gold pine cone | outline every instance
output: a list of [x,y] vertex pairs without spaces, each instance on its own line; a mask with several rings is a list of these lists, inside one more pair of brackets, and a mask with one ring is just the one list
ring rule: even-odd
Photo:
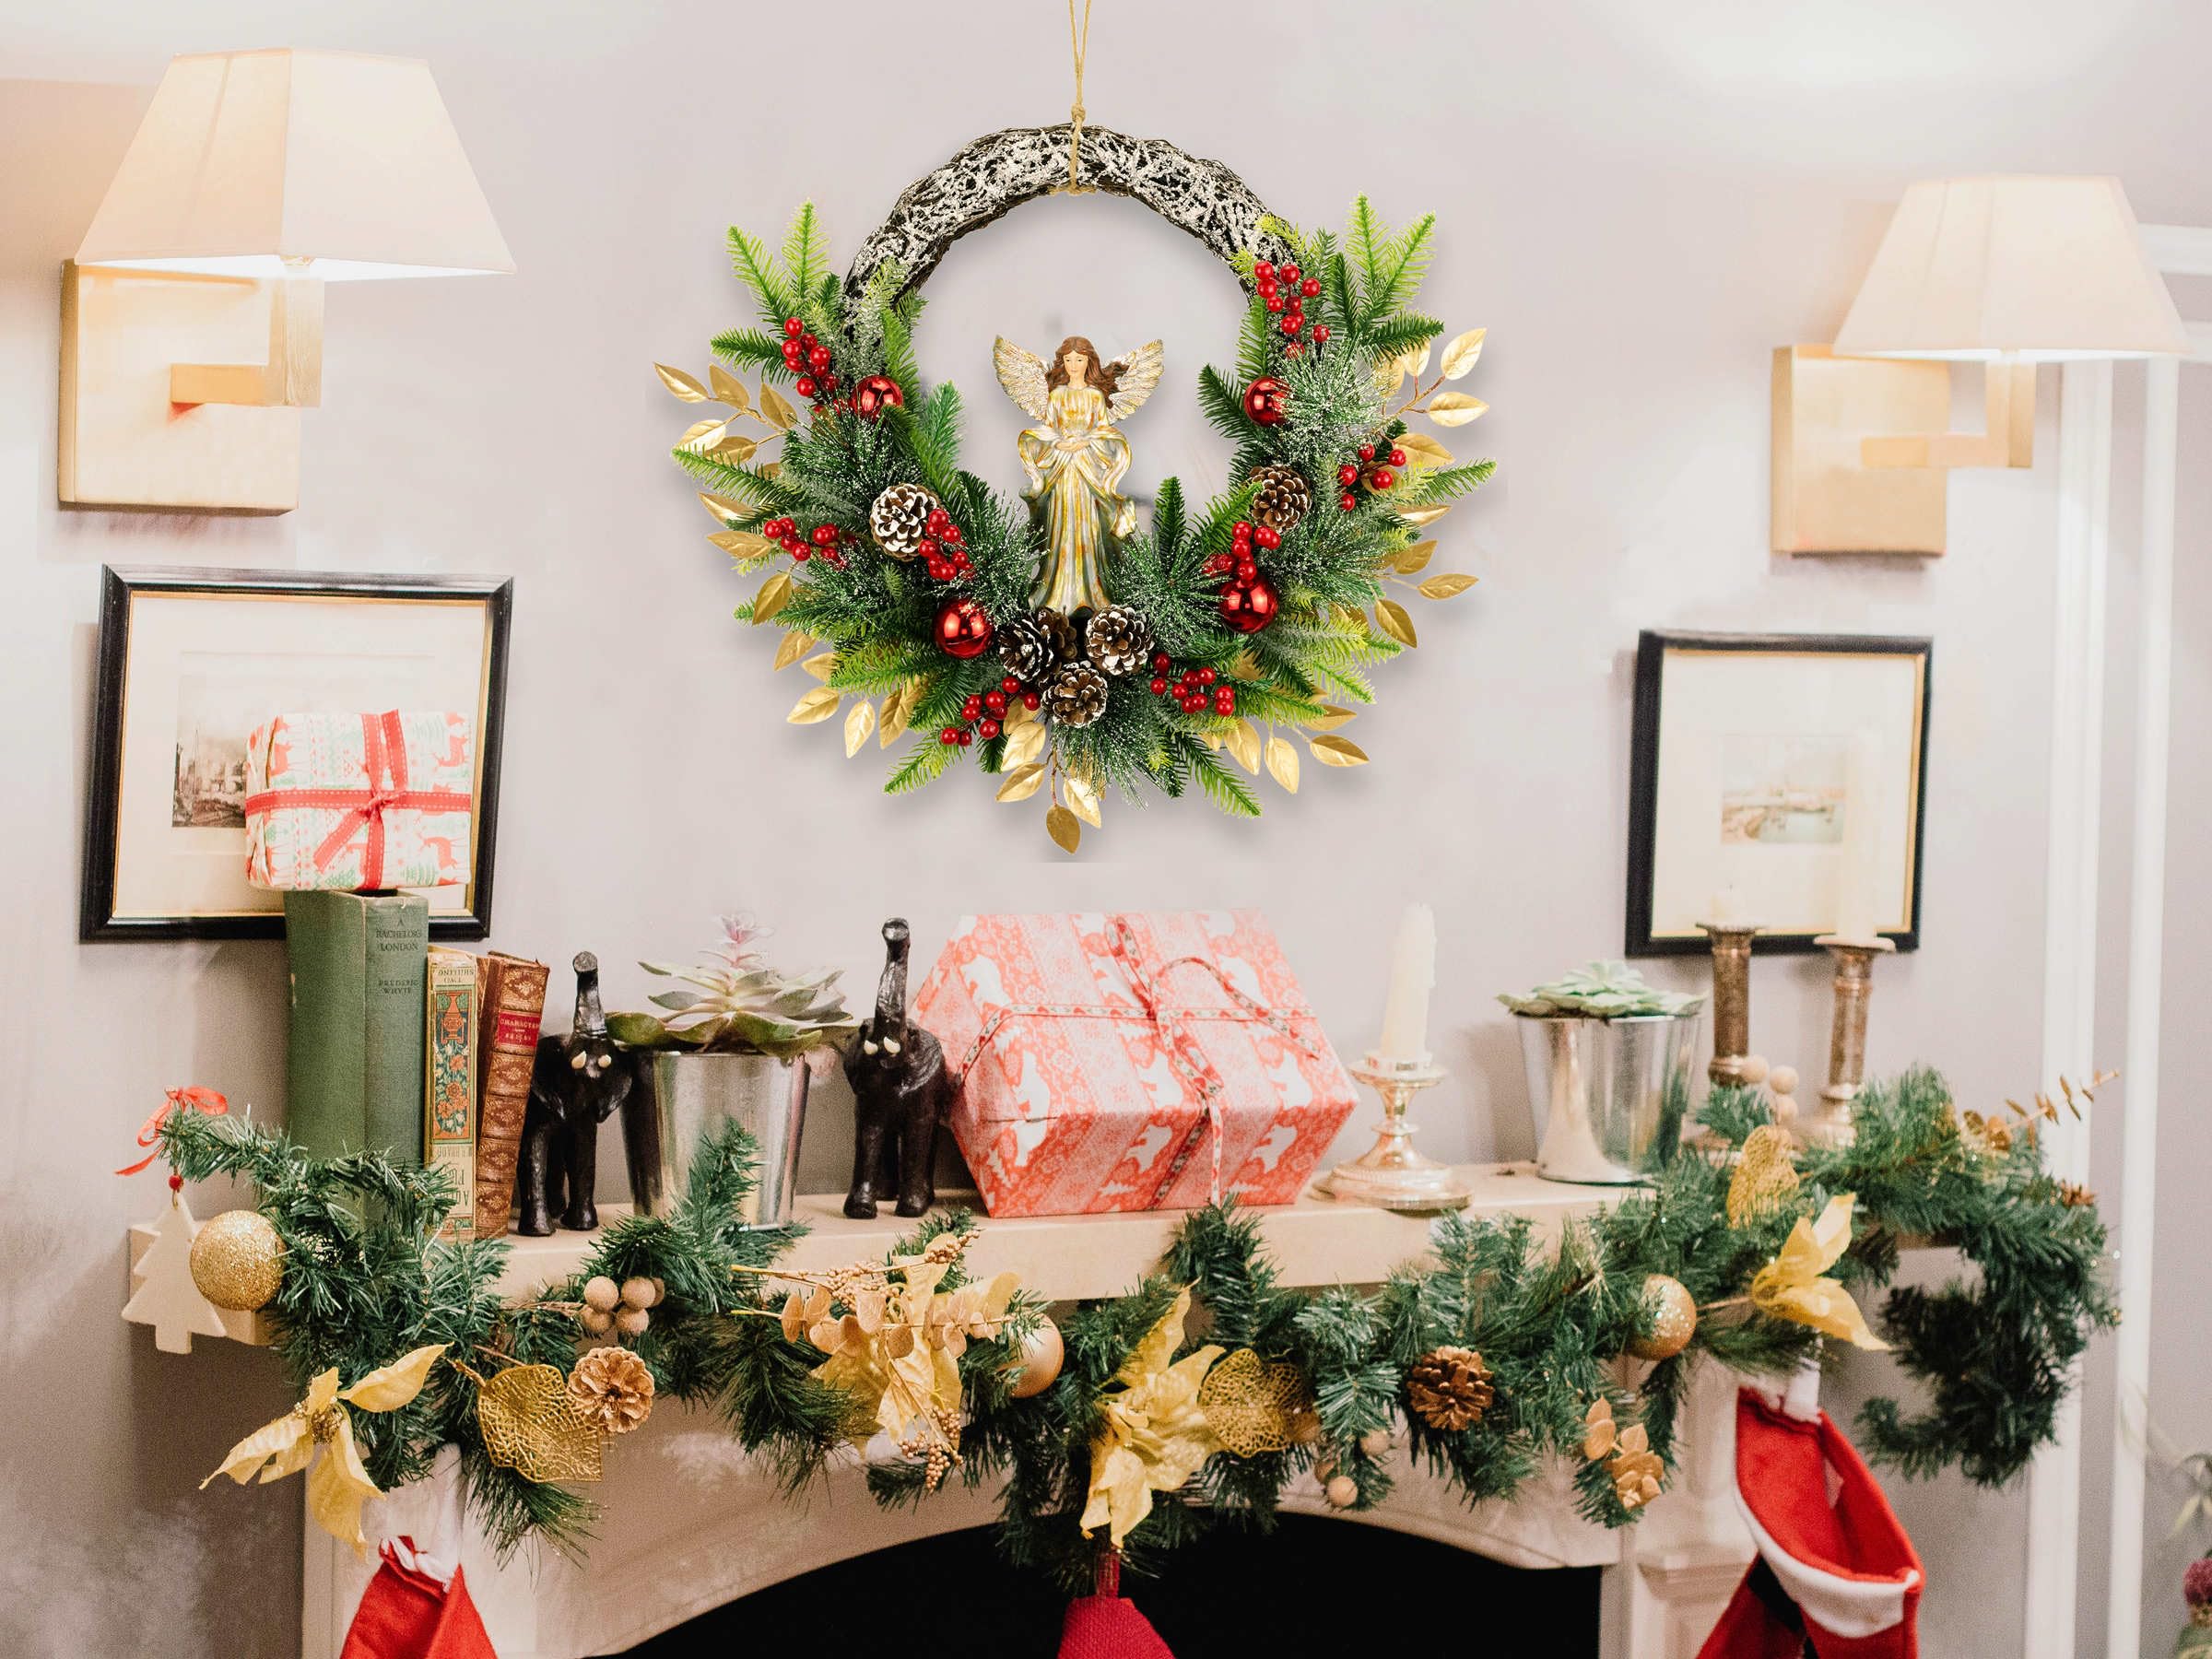
[[1408,1375],[1408,1400],[1413,1414],[1433,1430],[1453,1433],[1476,1425],[1495,1399],[1490,1370],[1477,1351],[1449,1345],[1437,1347],[1418,1359]]
[[633,1352],[623,1347],[609,1347],[592,1349],[577,1361],[567,1381],[568,1400],[576,1415],[597,1431],[611,1436],[629,1432],[644,1423],[652,1406],[655,1384],[648,1366]]

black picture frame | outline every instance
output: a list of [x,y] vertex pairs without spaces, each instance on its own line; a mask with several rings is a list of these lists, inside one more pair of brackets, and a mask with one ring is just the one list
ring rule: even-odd
[[432,912],[429,931],[434,939],[481,940],[490,929],[513,583],[512,577],[300,571],[236,569],[102,566],[78,936],[85,941],[282,938],[282,912],[256,914],[117,915],[115,906],[132,603],[139,595],[168,594],[263,595],[306,599],[450,602],[475,598],[485,607],[487,653],[478,733],[479,774],[468,909],[458,912]]
[[[1925,637],[1824,634],[1734,633],[1647,629],[1640,632],[1636,657],[1630,762],[1625,952],[1631,957],[1707,954],[1711,944],[1702,931],[1693,935],[1653,935],[1661,726],[1665,662],[1669,651],[1733,652],[1775,655],[1831,653],[1842,655],[1894,654],[1919,658],[1920,665],[1913,797],[1911,812],[1909,926],[1882,930],[1900,952],[1916,950],[1921,943],[1932,677],[1933,641]],[[1754,944],[1759,953],[1813,954],[1818,950],[1816,933],[1761,932]]]

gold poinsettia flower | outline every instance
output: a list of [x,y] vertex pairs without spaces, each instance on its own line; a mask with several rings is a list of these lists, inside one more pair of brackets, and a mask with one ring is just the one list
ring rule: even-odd
[[[446,1351],[446,1343],[420,1347],[341,1390],[335,1367],[313,1376],[304,1401],[237,1443],[216,1471],[201,1483],[202,1489],[222,1474],[240,1485],[249,1484],[257,1475],[264,1484],[306,1469],[310,1512],[325,1531],[361,1552],[366,1547],[359,1516],[365,1500],[383,1494],[366,1473],[354,1440],[348,1406],[377,1414],[395,1410],[413,1401],[424,1385],[430,1366]],[[317,1446],[327,1446],[327,1454],[316,1459]]]
[[1872,1332],[1856,1302],[1837,1280],[1824,1276],[1843,1254],[1850,1242],[1853,1194],[1833,1196],[1817,1221],[1800,1217],[1776,1257],[1756,1272],[1749,1293],[1754,1307],[1772,1316],[1799,1323],[1864,1348],[1881,1350],[1889,1347]]
[[1224,1349],[1209,1344],[1171,1364],[1171,1356],[1182,1342],[1191,1295],[1186,1287],[1115,1374],[1120,1386],[1103,1396],[1104,1428],[1093,1442],[1091,1477],[1080,1527],[1087,1536],[1104,1524],[1115,1548],[1150,1513],[1153,1491],[1172,1491],[1185,1483],[1221,1443],[1207,1420],[1198,1394],[1206,1374]]

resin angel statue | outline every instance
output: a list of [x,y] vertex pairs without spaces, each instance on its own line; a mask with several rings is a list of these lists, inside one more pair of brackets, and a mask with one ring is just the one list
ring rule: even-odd
[[1130,446],[1113,423],[1136,411],[1157,386],[1162,369],[1162,343],[1156,341],[1110,361],[1102,359],[1087,338],[1073,335],[1062,342],[1049,364],[1001,337],[995,342],[994,363],[1001,384],[1018,407],[1040,423],[1019,434],[1019,453],[1030,482],[1024,495],[1045,523],[1045,551],[1030,602],[1069,615],[1085,606],[1101,610],[1111,603],[1102,580],[1108,543],[1126,538],[1135,529],[1135,504],[1117,490],[1130,465]]

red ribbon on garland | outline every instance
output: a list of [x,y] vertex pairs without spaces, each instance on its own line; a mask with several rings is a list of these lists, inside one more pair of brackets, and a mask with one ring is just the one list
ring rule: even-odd
[[[1153,1027],[1171,1068],[1197,1094],[1206,1110],[1170,1160],[1148,1202],[1155,1206],[1185,1167],[1201,1136],[1211,1131],[1210,1195],[1215,1205],[1222,1201],[1222,1120],[1220,1098],[1226,1084],[1183,1022],[1189,1019],[1257,1020],[1315,1058],[1321,1052],[1292,1031],[1290,1017],[1260,1004],[1235,986],[1214,960],[1203,955],[1186,954],[1148,968],[1137,956],[1135,935],[1124,917],[1112,917],[1108,947],[1141,1006],[1135,1009],[1112,1005],[1035,1004],[992,1006],[980,1031],[956,1068],[955,1083],[958,1087],[1002,1024],[1015,1017],[1140,1019]],[[1190,964],[1209,973],[1237,1008],[1178,1008],[1166,1006],[1163,982],[1169,971]],[[1312,1018],[1310,1010],[1296,1009],[1295,1017]]]
[[343,815],[314,852],[315,867],[326,870],[365,824],[369,832],[363,858],[362,890],[372,891],[383,887],[384,815],[389,810],[466,811],[474,806],[469,793],[442,789],[409,789],[403,729],[397,710],[379,715],[362,713],[363,758],[367,784],[364,788],[311,787],[265,790],[246,798],[242,809],[249,817],[284,808],[340,809]]
[[[163,1102],[149,1114],[136,1135],[135,1144],[141,1148],[156,1148],[145,1158],[114,1172],[126,1177],[147,1169],[159,1155],[160,1126],[170,1116],[195,1110],[206,1115],[223,1115],[229,1112],[227,1098],[217,1090],[201,1087],[187,1087],[167,1089]],[[172,1187],[182,1184],[172,1179]]]

